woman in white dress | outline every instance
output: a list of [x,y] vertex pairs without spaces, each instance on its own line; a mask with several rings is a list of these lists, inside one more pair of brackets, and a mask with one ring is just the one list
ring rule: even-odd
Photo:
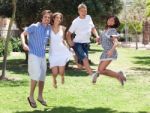
[[58,74],[61,75],[61,83],[64,84],[64,80],[65,66],[66,64],[69,60],[71,56],[71,53],[67,47],[67,44],[64,39],[65,33],[64,35],[65,31],[65,27],[61,25],[63,19],[63,15],[61,13],[57,12],[52,15],[51,24],[52,28],[51,33],[50,43],[49,56],[50,69],[52,70],[53,83],[53,87],[56,88],[57,88],[57,82],[56,78]]

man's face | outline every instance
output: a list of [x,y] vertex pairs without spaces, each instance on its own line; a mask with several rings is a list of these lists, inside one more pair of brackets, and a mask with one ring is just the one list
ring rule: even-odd
[[79,16],[86,16],[87,14],[87,9],[86,8],[82,8],[78,10]]
[[50,14],[49,13],[45,13],[47,14],[43,15],[42,22],[44,24],[49,24],[50,22]]

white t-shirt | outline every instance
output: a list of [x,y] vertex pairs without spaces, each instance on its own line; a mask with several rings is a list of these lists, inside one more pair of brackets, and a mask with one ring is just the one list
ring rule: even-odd
[[69,32],[74,33],[76,34],[75,39],[74,37],[73,42],[82,43],[89,43],[90,42],[91,32],[92,28],[95,27],[91,18],[90,15],[85,15],[87,16],[83,19],[82,19],[78,17],[77,18],[73,20],[72,24],[69,29]]

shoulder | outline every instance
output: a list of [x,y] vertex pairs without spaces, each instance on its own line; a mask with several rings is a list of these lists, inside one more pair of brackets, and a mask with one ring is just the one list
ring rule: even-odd
[[31,26],[36,27],[40,26],[40,23],[39,22],[31,24]]
[[71,22],[74,24],[78,22],[79,21],[79,17],[77,17]]
[[92,19],[90,15],[86,15],[86,19],[91,20]]
[[116,32],[118,31],[114,28],[110,28],[109,31],[110,32]]
[[86,15],[86,18],[91,18],[91,16],[90,15]]
[[34,23],[32,24],[26,29],[30,28],[34,29],[39,27],[40,26],[39,23]]
[[63,31],[66,31],[66,27],[61,25],[62,26],[60,26]]

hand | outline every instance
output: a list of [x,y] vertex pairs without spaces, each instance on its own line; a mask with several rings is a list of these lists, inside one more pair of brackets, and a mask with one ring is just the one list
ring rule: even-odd
[[28,45],[24,44],[23,47],[23,48],[25,51],[29,51],[29,49]]
[[99,45],[101,41],[100,42],[100,37],[96,37],[96,41]]
[[107,53],[108,57],[111,57],[113,53],[112,49],[111,51],[110,49]]
[[69,46],[71,47],[75,46],[74,45],[73,41],[68,41]]

